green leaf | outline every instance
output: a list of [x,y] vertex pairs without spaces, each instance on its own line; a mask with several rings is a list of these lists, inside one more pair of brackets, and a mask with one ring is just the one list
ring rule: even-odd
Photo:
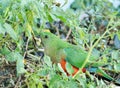
[[79,75],[76,79],[79,83],[80,82],[81,87],[83,88],[87,88],[86,77],[86,76],[83,72],[83,75],[82,73],[80,77]]
[[58,62],[58,68],[61,72],[67,76],[67,75],[61,66],[60,62],[59,64]]
[[12,52],[6,55],[6,59],[11,62],[18,60],[17,59],[17,57],[15,56],[17,56],[15,52]]
[[49,17],[47,17],[49,21],[50,22],[54,21],[53,20],[50,13],[47,13],[47,16]]
[[10,53],[11,51],[5,46],[0,50],[0,54],[1,53],[4,55],[6,55]]
[[45,88],[43,87],[41,82],[39,82],[37,86],[37,88]]
[[16,66],[17,66],[16,70],[17,68],[17,74],[20,74],[26,72],[26,70],[24,68],[24,60],[22,56],[23,55],[21,55],[17,52],[10,52],[10,50],[6,47],[5,47],[1,50],[2,54],[4,54],[7,60],[11,62],[18,60],[17,61]]
[[80,86],[78,86],[77,82],[73,81],[75,80],[70,80],[68,83],[66,80],[66,85],[67,87],[65,88],[80,88]]
[[5,30],[2,25],[1,23],[0,25],[0,33],[5,34]]
[[44,56],[44,62],[50,67],[52,67],[52,63],[49,56]]
[[66,69],[69,74],[72,74],[74,71],[72,65],[70,63],[66,63]]
[[14,30],[11,26],[10,24],[6,23],[3,25],[7,33],[15,40],[17,40],[17,35]]
[[95,82],[91,82],[87,85],[88,87],[89,88],[96,88],[95,84],[93,83]]
[[115,71],[120,72],[120,64],[115,64],[114,67]]
[[30,81],[29,83],[29,87],[27,88],[37,88],[35,82]]
[[54,14],[50,13],[48,14],[50,15],[52,19],[57,20],[56,16]]
[[85,34],[82,28],[79,30],[80,38],[83,39],[85,38]]
[[105,87],[103,88],[110,88],[106,86],[105,82],[101,79],[100,81],[99,79],[99,87],[101,88]]
[[17,71],[17,75],[19,75],[26,72],[26,70],[24,68],[24,60],[22,55],[21,55],[17,52],[16,51],[15,56],[17,60],[16,67]]
[[38,71],[37,75],[42,76],[47,76],[49,73],[49,69],[45,68],[43,69],[42,69],[39,71]]
[[64,82],[59,75],[55,75],[53,76],[55,77],[51,78],[49,86],[49,88],[66,88],[64,86]]
[[113,51],[112,54],[112,59],[117,59],[115,60],[119,59],[119,52],[117,51]]
[[15,52],[11,52],[7,47],[3,47],[1,50],[1,52],[4,56],[5,54],[6,60],[7,60],[11,62],[16,61],[17,57],[16,59],[16,53]]

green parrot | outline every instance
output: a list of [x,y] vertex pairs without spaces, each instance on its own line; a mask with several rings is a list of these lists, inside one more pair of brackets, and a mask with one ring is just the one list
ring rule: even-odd
[[[77,73],[79,69],[80,68],[81,68],[83,64],[86,59],[88,54],[87,52],[76,45],[71,44],[65,41],[64,41],[57,36],[49,32],[41,32],[40,35],[41,40],[45,50],[45,54],[49,56],[51,59],[53,63],[60,63],[61,65],[61,66],[66,73],[66,63],[68,63],[73,66],[73,71],[74,69],[73,75]],[[99,67],[104,65],[104,62],[99,62],[95,61],[97,60],[97,57],[96,57],[92,55],[91,55],[89,59],[89,60],[85,66],[85,68],[82,68],[82,71],[85,72],[87,68],[90,72],[90,70],[89,66],[90,68],[92,64],[92,67],[96,67],[96,69],[91,71],[99,74],[100,74],[104,77],[108,79],[109,80],[114,80],[114,79],[101,69]]]

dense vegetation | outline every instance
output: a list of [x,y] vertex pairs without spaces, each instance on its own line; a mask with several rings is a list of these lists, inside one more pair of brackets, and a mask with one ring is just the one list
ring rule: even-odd
[[[119,76],[120,70],[120,39],[119,41],[120,35],[120,18],[119,20],[120,12],[120,7],[115,8],[108,0],[76,0],[71,4],[70,8],[65,11],[61,9],[61,4],[52,0],[0,0],[0,87],[5,88],[5,87],[24,88],[97,88],[108,88],[113,86],[113,84],[120,84],[120,74]],[[73,44],[78,45],[89,53],[95,55],[101,59],[105,64],[109,64],[103,68],[106,73],[113,77],[119,82],[117,83],[105,79],[96,74],[90,74],[90,72],[84,73],[80,73],[80,75],[74,78],[71,76],[67,76],[64,72],[59,65],[53,64],[51,60],[48,55],[43,55],[44,53],[39,36],[39,32],[48,29],[53,33],[59,36],[63,39]],[[66,4],[67,0],[63,3]]]

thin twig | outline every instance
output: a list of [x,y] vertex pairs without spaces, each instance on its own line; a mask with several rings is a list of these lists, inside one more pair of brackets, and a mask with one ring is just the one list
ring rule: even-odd
[[56,31],[58,36],[60,37],[59,29],[56,27]]
[[21,76],[19,76],[18,80],[14,88],[18,88],[18,85],[21,79]]
[[29,40],[29,39],[28,37],[26,44],[25,51],[23,57],[24,59],[27,52]]
[[67,35],[65,39],[66,41],[68,39],[72,31],[71,29],[70,29],[67,34]]
[[11,78],[8,76],[0,76],[0,79]]

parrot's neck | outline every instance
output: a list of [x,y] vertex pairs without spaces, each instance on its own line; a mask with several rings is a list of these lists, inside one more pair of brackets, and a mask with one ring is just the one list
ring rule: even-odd
[[64,44],[59,42],[60,41],[56,42],[52,41],[54,42],[48,43],[47,42],[44,46],[45,52],[46,55],[50,56],[50,57],[52,61],[52,62],[57,63],[59,63],[61,59],[61,57],[64,57],[65,59],[65,54],[63,49],[66,47],[67,47],[67,43],[65,42]]

